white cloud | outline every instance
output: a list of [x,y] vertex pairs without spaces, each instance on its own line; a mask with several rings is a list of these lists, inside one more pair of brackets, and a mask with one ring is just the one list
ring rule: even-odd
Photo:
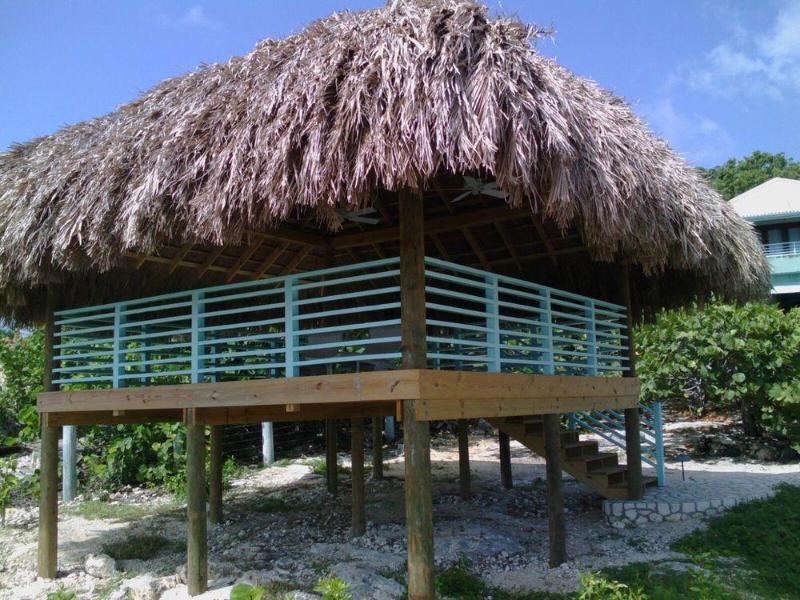
[[800,0],[789,0],[778,12],[768,32],[751,31],[739,22],[736,28],[737,33],[728,41],[715,46],[699,62],[681,67],[670,79],[670,86],[684,85],[694,90],[730,99],[745,97],[752,98],[765,97],[775,100],[788,100],[800,93]]
[[734,150],[734,139],[718,122],[696,113],[688,114],[678,110],[671,98],[663,98],[654,103],[641,105],[640,112],[655,133],[667,140],[671,146],[681,153],[690,163],[703,165],[716,164],[728,158]]
[[158,23],[163,27],[178,29],[207,29],[211,30],[220,28],[221,23],[209,17],[202,6],[197,5],[190,8],[182,14],[177,16],[172,16],[161,13],[158,17]]

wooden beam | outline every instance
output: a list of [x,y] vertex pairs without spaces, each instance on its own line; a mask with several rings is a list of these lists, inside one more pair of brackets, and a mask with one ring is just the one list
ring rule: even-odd
[[261,247],[264,241],[263,239],[258,239],[258,240],[250,244],[237,259],[235,263],[231,267],[226,278],[226,282],[230,283],[237,275],[239,271],[259,248]]
[[496,230],[501,238],[517,268],[517,269],[521,274],[525,273],[519,254],[508,236],[504,226],[500,223],[496,222],[495,225]]
[[508,434],[501,430],[499,433],[499,453],[501,480],[502,485],[504,489],[513,489],[513,480],[511,464],[510,443],[510,438]]
[[326,472],[327,492],[336,496],[338,489],[338,467],[337,442],[336,419],[326,419],[325,424],[326,458]]
[[[626,407],[624,412],[628,494],[630,500],[638,500],[642,498],[644,491],[644,483],[642,470],[640,416],[638,401],[634,406]],[[628,338],[628,367],[627,378],[636,378],[636,353],[634,336],[633,317],[630,283],[630,266],[626,263],[621,266],[619,274],[619,295],[620,303],[626,307],[626,326]]]
[[186,425],[187,531],[187,574],[186,579],[189,595],[193,596],[201,594],[208,590],[208,565],[206,495],[205,460],[205,426],[196,424]]
[[[416,400],[404,399],[403,409],[405,469],[405,497],[408,558],[408,598],[415,600],[430,600],[434,599],[433,548],[433,529],[429,424],[416,419]],[[418,194],[403,189],[399,195],[400,225],[401,349],[403,369],[425,369],[427,361],[426,355],[425,286],[424,259],[425,251],[423,198]]]
[[182,246],[175,256],[171,261],[168,273],[172,274],[178,267],[180,263],[186,256],[190,252],[193,247],[193,243],[187,243]]
[[557,261],[555,249],[552,243],[547,235],[542,222],[536,214],[532,214],[531,218],[534,226],[541,240],[547,251],[548,256],[550,257],[553,264],[557,264]]
[[560,399],[623,396],[638,396],[640,387],[638,380],[634,378],[591,376],[535,375],[516,373],[501,373],[431,370],[421,370],[419,396],[423,401],[459,399],[465,401],[484,400],[490,405],[499,401],[511,399],[543,400],[552,401]]
[[372,417],[372,480],[383,480],[383,417]]
[[[362,410],[365,417],[392,413],[393,402],[417,399],[416,419],[450,419],[558,412],[636,406],[640,386],[637,378],[540,375],[411,369],[398,370],[297,377],[99,390],[52,391],[39,393],[37,407],[41,413],[65,413],[57,417],[62,424],[66,413],[95,413],[100,421],[111,418],[113,411],[125,411],[116,419],[134,419],[138,411],[143,411],[142,420],[173,420],[174,413],[155,412],[203,408],[196,416],[208,424],[247,422],[254,418],[264,421],[287,419],[286,404],[298,404],[299,412],[287,414],[291,421],[351,416],[341,411]],[[74,424],[91,423],[90,417],[76,417]],[[425,340],[424,333],[417,332],[421,339]]]
[[[530,209],[526,207],[514,209],[502,206],[495,207],[454,214],[428,220],[425,224],[425,235],[455,230],[467,226],[485,222],[510,220],[530,215]],[[337,236],[332,239],[332,246],[337,250],[366,245],[378,242],[395,241],[400,238],[400,226],[396,226]]]
[[559,566],[567,561],[566,546],[566,533],[564,509],[564,500],[561,455],[561,430],[560,415],[551,413],[544,415],[543,420],[546,467],[549,545],[549,564],[551,568]]
[[623,409],[638,404],[638,396],[598,396],[555,398],[508,398],[496,399],[491,397],[466,399],[459,402],[457,398],[428,400],[424,399],[417,401],[417,419],[426,421],[480,418],[493,418],[507,416],[520,416],[544,414],[555,412],[573,412],[612,409]]
[[492,267],[474,236],[468,227],[463,227],[461,231],[473,252],[477,257],[483,269],[487,271],[491,271]]
[[352,517],[351,532],[352,536],[357,537],[364,535],[366,528],[365,499],[364,454],[364,423],[362,418],[352,418],[351,423],[351,476],[352,498]]
[[263,277],[285,251],[289,247],[289,242],[281,242],[277,247],[273,249],[267,257],[257,269],[253,273],[253,278],[257,279]]
[[469,500],[471,497],[471,479],[469,455],[468,421],[464,419],[457,420],[457,428],[459,459],[459,471],[460,493],[462,500]]
[[74,412],[76,411],[42,413],[47,414],[49,421],[53,426],[104,425],[141,424],[164,422],[182,422],[182,411],[178,409],[171,410],[148,410],[120,411],[108,411]]
[[292,274],[295,270],[311,251],[312,247],[308,246],[301,249],[284,268],[281,273],[281,276]]
[[226,246],[219,246],[213,251],[209,254],[205,261],[199,269],[199,273],[197,276],[198,279],[202,278],[205,274],[212,266],[215,262],[222,254]]
[[[41,424],[40,485],[37,572],[39,577],[53,579],[57,574],[57,531],[58,509],[58,430],[45,416]],[[54,312],[55,308],[55,296],[53,288],[49,286],[47,292],[44,340],[43,390],[53,391],[56,387],[52,382],[54,360],[52,351],[55,338]]]
[[[285,413],[285,404],[320,404],[334,406],[341,403],[385,401],[389,402],[418,397],[421,377],[419,370],[396,370],[328,375],[236,381],[100,390],[78,390],[40,393],[37,405],[40,412],[55,412],[205,408],[278,406]],[[301,420],[298,415],[292,420]]]
[[222,500],[223,490],[223,456],[224,426],[220,425],[211,426],[210,445],[209,502],[209,519],[211,523],[218,524],[222,522],[223,516],[223,504]]

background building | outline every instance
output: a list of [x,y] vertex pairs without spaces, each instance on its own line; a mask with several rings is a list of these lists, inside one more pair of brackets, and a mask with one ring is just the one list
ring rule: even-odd
[[733,198],[731,202],[740,215],[754,224],[761,238],[771,268],[772,280],[772,294],[780,304],[786,308],[800,306],[800,181],[778,177],[772,179]]

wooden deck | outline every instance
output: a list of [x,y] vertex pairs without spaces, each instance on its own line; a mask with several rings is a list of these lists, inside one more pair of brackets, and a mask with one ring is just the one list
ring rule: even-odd
[[96,390],[42,392],[38,398],[38,409],[50,425],[128,423],[181,420],[199,424],[223,424],[326,419],[400,414],[403,400],[416,400],[416,420],[425,421],[483,417],[487,418],[637,407],[640,385],[636,378],[510,374],[419,369],[387,371],[211,383]]

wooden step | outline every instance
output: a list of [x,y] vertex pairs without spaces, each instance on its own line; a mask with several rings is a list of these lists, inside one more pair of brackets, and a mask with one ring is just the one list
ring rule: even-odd
[[588,471],[588,476],[592,478],[604,478],[606,485],[610,486],[619,483],[627,482],[627,467],[622,465],[615,466],[599,468]]
[[562,448],[567,458],[571,459],[599,453],[599,446],[597,441],[578,441],[576,442],[562,444]]
[[572,458],[567,458],[568,461],[576,463],[581,463],[585,464],[587,472],[593,469],[606,467],[610,467],[618,465],[619,456],[615,453],[607,452],[597,452],[599,453]]

